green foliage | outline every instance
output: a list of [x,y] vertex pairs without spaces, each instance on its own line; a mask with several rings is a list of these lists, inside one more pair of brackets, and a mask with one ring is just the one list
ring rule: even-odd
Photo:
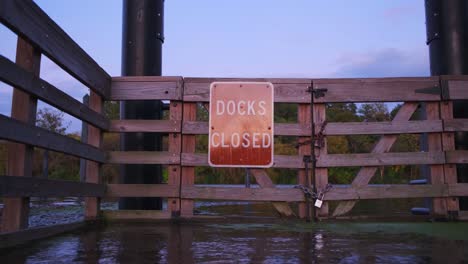
[[60,111],[47,107],[44,107],[37,112],[36,124],[37,126],[48,130],[54,132],[61,134],[64,134],[70,123],[65,124],[64,117],[64,113]]

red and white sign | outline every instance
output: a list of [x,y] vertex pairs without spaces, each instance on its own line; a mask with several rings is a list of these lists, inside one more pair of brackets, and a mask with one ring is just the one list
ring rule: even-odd
[[217,167],[253,167],[264,168],[273,166],[273,158],[274,140],[273,127],[274,105],[273,101],[274,95],[274,89],[273,84],[266,82],[213,82],[210,87],[209,143],[208,158],[210,166]]

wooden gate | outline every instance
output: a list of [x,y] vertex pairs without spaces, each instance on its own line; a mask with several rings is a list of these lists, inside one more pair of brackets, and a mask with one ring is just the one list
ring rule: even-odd
[[[11,232],[27,228],[29,197],[86,196],[85,216],[87,220],[99,219],[101,212],[107,217],[122,218],[170,219],[178,217],[193,218],[194,200],[226,200],[271,202],[282,215],[305,217],[307,213],[303,191],[293,188],[276,188],[264,169],[251,170],[260,188],[203,187],[195,185],[195,167],[208,165],[207,153],[196,153],[196,135],[208,134],[208,123],[197,119],[197,106],[209,104],[209,85],[214,81],[268,81],[275,85],[275,103],[297,104],[297,123],[275,123],[275,136],[297,137],[298,149],[294,155],[276,155],[273,167],[297,170],[297,184],[307,184],[304,156],[311,156],[311,141],[317,162],[314,170],[316,187],[320,190],[328,183],[329,167],[361,167],[350,186],[335,185],[324,197],[325,204],[316,214],[320,217],[334,217],[348,213],[359,200],[427,197],[433,200],[433,215],[467,217],[466,211],[459,211],[458,197],[468,196],[468,183],[457,183],[456,164],[468,164],[468,151],[454,149],[454,131],[468,132],[468,120],[452,118],[452,100],[468,100],[468,76],[443,76],[415,78],[346,79],[237,79],[215,78],[149,77],[111,77],[32,1],[0,1],[0,21],[18,35],[16,63],[0,55],[0,80],[14,87],[11,118],[0,114],[0,139],[9,141],[8,175],[0,176],[0,194],[3,198],[2,232]],[[31,178],[32,151],[35,146],[87,159],[87,182],[72,182]],[[405,102],[392,121],[380,122],[343,123],[327,122],[327,104],[343,102],[348,103],[373,102]],[[102,164],[162,164],[168,166],[168,184],[105,184],[101,182],[101,169]],[[36,127],[35,118],[37,100],[41,100],[87,123],[90,129],[85,143]],[[103,102],[124,100],[166,100],[170,101],[168,120],[108,120],[103,114]],[[120,133],[137,132],[154,132],[168,135],[168,149],[160,152],[103,151],[101,137],[104,132]],[[88,107],[39,77],[39,66],[43,53],[91,90]],[[423,185],[396,184],[368,185],[379,167],[402,164],[429,165],[431,183]],[[143,197],[167,197],[169,209],[161,211],[100,211],[100,199],[107,197]],[[370,135],[380,135],[379,139],[370,153],[328,154],[327,137],[342,135]],[[417,134],[428,133],[428,151],[397,153],[390,151],[399,134]],[[74,224],[46,229],[35,229],[24,236],[30,239],[74,228],[82,224]],[[427,119],[414,121],[413,114],[422,104]],[[329,201],[340,201],[334,212],[329,212]],[[323,91],[322,96],[315,96],[313,106],[310,102],[315,91]],[[299,203],[299,209],[294,213],[289,203]],[[312,140],[312,125],[316,133]]]

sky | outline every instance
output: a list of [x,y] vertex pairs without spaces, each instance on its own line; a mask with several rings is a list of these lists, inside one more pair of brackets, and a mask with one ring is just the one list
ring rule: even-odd
[[[333,78],[429,76],[429,61],[425,33],[424,1],[420,0],[330,0],[326,1],[312,0],[196,0],[166,0],[164,18],[163,75],[191,77],[242,77]],[[37,4],[58,24],[111,76],[121,76],[122,2],[117,0],[36,0]],[[89,90],[44,56],[41,62],[41,77],[80,101]],[[0,54],[14,61],[15,55],[16,35],[0,24]],[[0,81],[0,114],[10,116],[12,88]],[[80,131],[82,122],[67,115],[68,132]],[[43,103],[39,103],[39,108],[48,107]]]

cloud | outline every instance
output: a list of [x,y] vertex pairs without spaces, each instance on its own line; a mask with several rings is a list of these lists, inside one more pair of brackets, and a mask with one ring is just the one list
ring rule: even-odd
[[347,77],[351,78],[376,77],[406,77],[429,76],[429,61],[427,52],[417,51],[404,51],[399,49],[389,48],[376,51],[377,52],[342,54],[337,61],[338,69],[334,72],[333,77]]

